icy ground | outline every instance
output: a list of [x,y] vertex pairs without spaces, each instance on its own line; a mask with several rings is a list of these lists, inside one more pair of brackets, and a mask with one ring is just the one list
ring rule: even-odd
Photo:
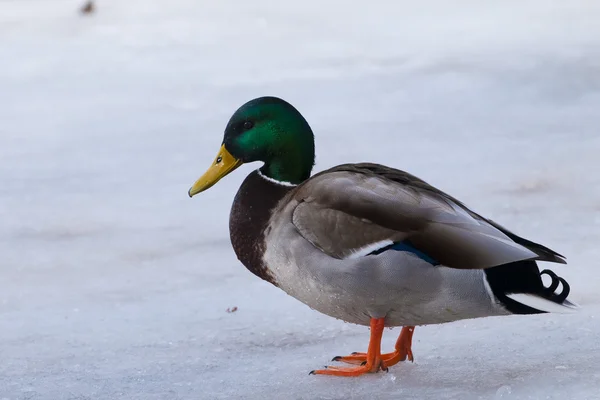
[[[600,399],[600,5],[597,1],[411,2],[386,1],[174,0],[97,0],[98,13],[81,18],[76,0],[0,0],[0,399],[467,399]],[[367,349],[368,330],[320,315],[247,272],[236,260],[228,239],[228,211],[237,187],[253,166],[245,166],[206,193],[190,201],[185,191],[215,157],[228,116],[247,99],[272,94],[288,99],[302,111],[317,133],[317,171],[342,162],[374,161],[405,169],[458,197],[483,214],[568,256],[569,266],[551,266],[572,284],[572,298],[584,307],[579,314],[492,318],[417,328],[413,347],[417,362],[399,365],[384,373],[353,379],[308,376],[308,372],[327,363],[334,356]],[[385,332],[384,347],[391,350],[399,329]]]

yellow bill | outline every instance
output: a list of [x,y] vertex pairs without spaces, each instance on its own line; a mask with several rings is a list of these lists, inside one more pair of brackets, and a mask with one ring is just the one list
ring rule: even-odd
[[237,159],[228,152],[224,145],[222,145],[213,163],[208,169],[193,185],[188,192],[189,196],[191,197],[210,188],[222,178],[234,170],[242,164],[242,161]]

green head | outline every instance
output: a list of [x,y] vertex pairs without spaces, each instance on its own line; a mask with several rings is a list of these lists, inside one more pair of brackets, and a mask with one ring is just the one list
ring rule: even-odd
[[315,158],[313,133],[309,125],[302,115],[290,104],[283,100],[275,97],[262,97],[247,102],[236,111],[230,119],[226,127],[222,146],[214,162],[206,172],[193,186],[189,192],[191,196],[209,188],[226,175],[242,164],[257,161],[265,162],[260,171],[265,175],[275,180],[297,184],[302,182],[310,177]]

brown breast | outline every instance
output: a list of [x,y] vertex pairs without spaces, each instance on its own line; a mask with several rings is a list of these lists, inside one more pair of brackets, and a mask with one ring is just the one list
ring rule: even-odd
[[263,256],[265,249],[264,233],[269,221],[272,211],[278,203],[293,187],[284,186],[270,181],[261,176],[257,171],[253,171],[246,178],[240,187],[235,197],[231,210],[229,224],[231,241],[237,257],[248,270],[257,276],[275,285],[276,283],[263,262]]

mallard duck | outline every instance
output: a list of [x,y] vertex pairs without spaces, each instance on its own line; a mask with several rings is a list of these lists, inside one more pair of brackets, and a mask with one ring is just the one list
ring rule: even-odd
[[[565,263],[565,258],[549,248],[520,237],[468,208],[461,202],[411,174],[386,166],[371,163],[343,164],[311,176],[315,158],[314,136],[309,124],[297,109],[284,100],[274,97],[262,97],[247,102],[234,113],[226,126],[222,144],[213,163],[188,191],[190,197],[206,190],[244,163],[260,161],[264,164],[245,178],[234,199],[229,220],[230,238],[237,257],[248,270],[321,313],[352,323],[370,326],[370,339],[367,352],[332,359],[355,365],[351,367],[330,367],[310,372],[314,374],[353,376],[384,370],[400,361],[413,359],[411,344],[415,326],[449,322],[462,319],[506,315],[572,311],[578,307],[567,299],[569,284],[550,270],[539,271],[537,261]],[[381,354],[381,340],[384,327],[403,326],[394,351]],[[541,275],[548,275],[552,283],[545,287]]]

